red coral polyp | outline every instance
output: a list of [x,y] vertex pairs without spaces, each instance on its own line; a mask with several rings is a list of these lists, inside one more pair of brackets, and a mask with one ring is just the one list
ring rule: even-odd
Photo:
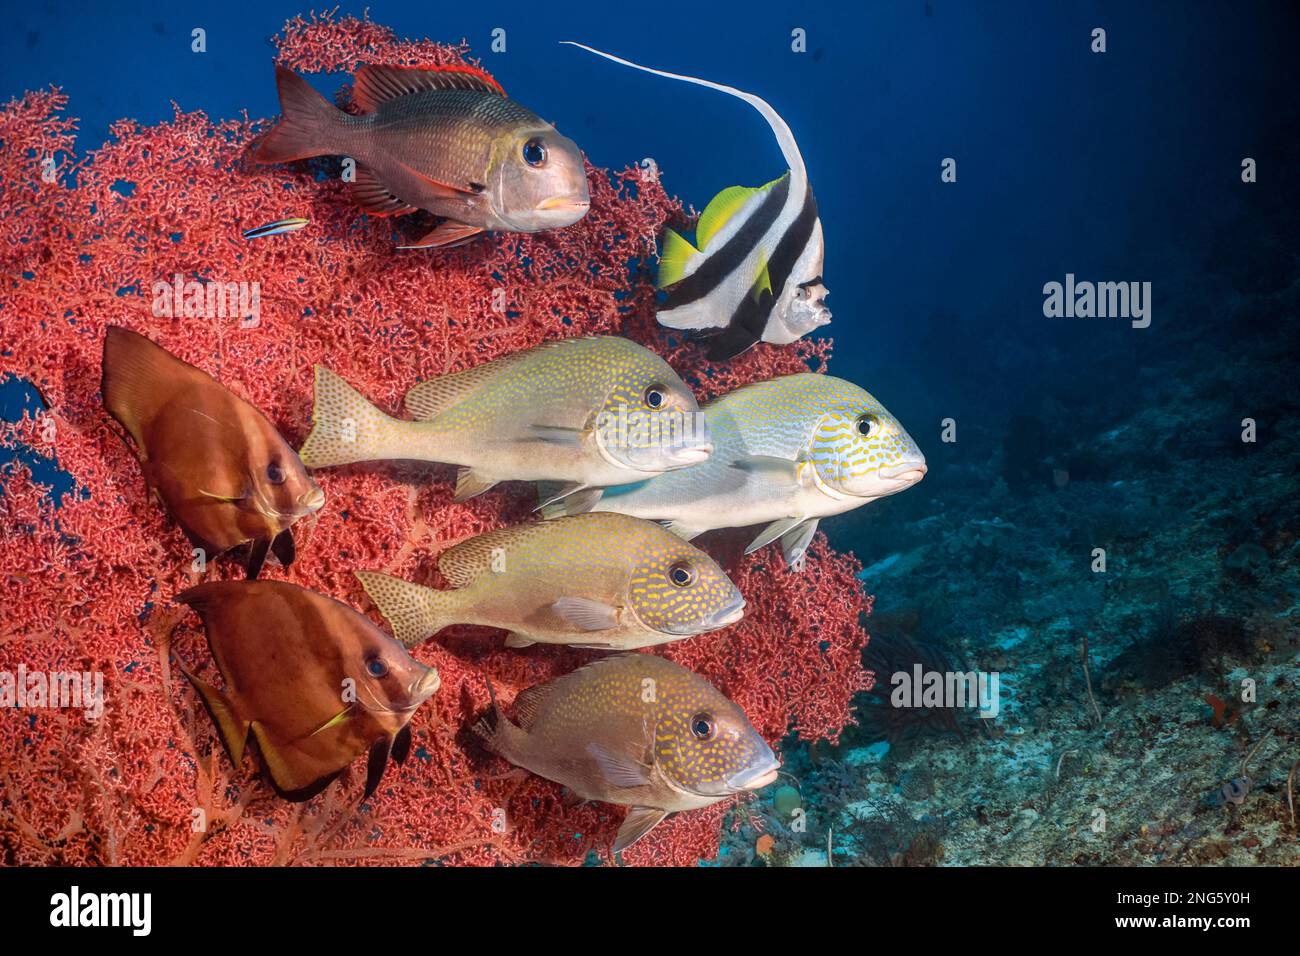
[[[758,379],[826,366],[828,342],[759,347],[724,367],[707,367],[699,348],[656,327],[651,267],[658,232],[683,209],[639,169],[590,170],[591,212],[574,227],[533,235],[495,235],[443,253],[395,253],[388,222],[363,216],[337,179],[317,180],[310,165],[258,167],[247,161],[246,146],[269,124],[179,112],[157,127],[121,120],[110,142],[80,159],[61,92],[30,93],[0,110],[0,310],[5,330],[0,379],[15,375],[39,388],[47,410],[5,425],[0,442],[56,463],[76,484],[58,506],[21,464],[0,470],[0,672],[100,674],[104,712],[50,706],[0,710],[0,861],[19,864],[582,863],[593,850],[605,858],[625,810],[608,805],[566,806],[557,784],[517,771],[468,742],[463,728],[487,707],[487,677],[503,697],[577,667],[592,654],[564,648],[505,649],[500,635],[456,629],[414,653],[442,673],[442,690],[415,715],[412,758],[361,805],[361,767],[303,807],[281,801],[257,775],[255,757],[231,767],[198,698],[178,677],[177,660],[210,677],[214,671],[195,621],[171,599],[201,579],[183,533],[147,495],[136,459],[100,405],[100,352],[105,326],[118,323],[145,334],[264,411],[295,448],[309,431],[313,363],[325,363],[389,410],[415,382],[567,335],[624,334],[664,355],[705,399]],[[773,746],[792,732],[806,740],[834,738],[852,717],[851,697],[871,684],[861,662],[867,610],[854,557],[834,553],[819,535],[803,573],[791,573],[772,548],[726,565],[751,609],[738,626],[667,646],[662,653],[705,676],[740,705]],[[527,518],[532,505],[521,485],[454,506],[449,469],[394,464],[333,469],[315,475],[328,497],[323,512],[301,524],[296,564],[263,571],[365,608],[354,567],[409,575],[454,541]],[[440,64],[468,62],[466,48],[402,39],[368,20],[292,20],[278,39],[278,62],[301,72],[354,69],[360,63]],[[690,864],[716,854],[727,803],[672,818],[623,855],[627,863]],[[153,308],[155,290],[178,277],[186,282],[247,283],[258,290],[258,316],[200,317]],[[292,216],[310,218],[308,228],[248,242],[242,231]],[[228,563],[207,568],[207,578],[239,575]]]

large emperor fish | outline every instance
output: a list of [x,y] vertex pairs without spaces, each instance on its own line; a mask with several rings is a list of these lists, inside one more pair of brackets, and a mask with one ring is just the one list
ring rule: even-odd
[[610,60],[651,74],[711,88],[736,97],[752,105],[769,123],[789,168],[785,175],[761,187],[732,186],[717,194],[699,217],[694,245],[669,228],[663,235],[658,285],[668,294],[656,317],[666,328],[711,332],[710,359],[725,360],[742,353],[759,341],[785,345],[830,322],[832,316],[824,301],[828,293],[822,279],[824,251],[822,227],[804,161],[789,126],[766,101],[753,94],[706,80],[649,68],[572,41],[564,41]]
[[[924,455],[896,418],[868,392],[848,381],[822,374],[800,373],[753,384],[729,393],[703,407],[715,450],[708,460],[687,469],[640,482],[606,489],[594,508],[662,522],[688,540],[708,530],[727,527],[765,526],[747,549],[748,554],[779,538],[787,563],[799,571],[820,518],[839,514],[913,486],[927,471]],[[580,503],[561,501],[546,505],[542,512],[548,518],[572,512]]]

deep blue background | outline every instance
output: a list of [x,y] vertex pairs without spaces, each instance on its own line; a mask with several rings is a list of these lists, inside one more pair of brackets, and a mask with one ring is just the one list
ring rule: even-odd
[[[784,169],[765,123],[746,105],[713,92],[638,74],[556,43],[576,38],[651,65],[712,78],[763,95],[787,118],[801,144],[824,218],[836,353],[834,371],[874,391],[932,451],[941,416],[1000,415],[1027,401],[1062,351],[1108,348],[1105,340],[1159,335],[1181,319],[1161,307],[1161,295],[1203,268],[1219,223],[1242,212],[1248,193],[1238,177],[1242,156],[1259,158],[1261,186],[1283,173],[1268,151],[1278,125],[1296,116],[1298,18],[1292,5],[1172,3],[980,3],[916,0],[884,3],[752,2],[743,4],[663,3],[604,5],[521,3],[463,4],[370,2],[370,17],[402,35],[468,41],[509,93],[571,134],[597,164],[619,167],[650,155],[659,163],[667,189],[700,209],[722,186],[765,183]],[[170,117],[173,103],[220,117],[277,113],[268,37],[303,6],[290,2],[187,4],[150,1],[133,3],[12,5],[0,36],[0,94],[58,83],[82,120],[81,150],[93,148],[120,116],[151,123]],[[1121,322],[1081,326],[1042,319],[1042,285],[1068,272],[1095,279],[1153,281],[1156,292],[1154,328],[1138,334]],[[1108,53],[1090,52],[1090,31],[1099,25],[1108,31]],[[940,161],[957,158],[958,183],[940,183]],[[190,52],[190,29],[207,30],[207,53]],[[807,30],[808,53],[790,52],[793,27]],[[507,29],[507,52],[490,53],[490,32]]]

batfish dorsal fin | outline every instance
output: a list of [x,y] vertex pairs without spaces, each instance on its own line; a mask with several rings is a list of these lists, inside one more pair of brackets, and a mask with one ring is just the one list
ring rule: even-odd
[[146,337],[120,326],[108,326],[104,336],[101,386],[105,408],[128,430],[142,454],[147,454],[143,437],[148,422],[169,402],[177,390],[200,376],[209,383],[215,382],[203,372],[174,356]]
[[355,74],[352,98],[354,104],[366,112],[373,112],[383,103],[412,93],[436,91],[468,90],[505,97],[504,89],[489,75],[480,69],[463,64],[438,67],[412,67],[373,65],[360,67]]

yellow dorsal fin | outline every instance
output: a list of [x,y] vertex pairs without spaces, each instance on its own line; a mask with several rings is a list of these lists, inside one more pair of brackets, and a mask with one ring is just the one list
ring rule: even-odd
[[700,253],[694,246],[671,228],[665,228],[661,243],[661,254],[657,279],[657,288],[666,288],[680,281],[685,275],[685,269],[690,260]]
[[786,174],[760,187],[733,186],[722,190],[709,203],[698,219],[696,230],[696,245],[701,250],[707,250],[711,241],[729,220],[756,194],[768,192],[790,174]]

